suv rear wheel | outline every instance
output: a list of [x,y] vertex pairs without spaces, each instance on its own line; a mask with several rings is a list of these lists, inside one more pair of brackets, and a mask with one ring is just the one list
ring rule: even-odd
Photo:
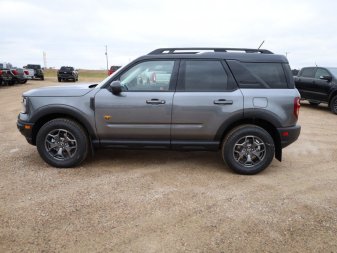
[[41,127],[37,135],[36,140],[37,138],[36,145],[39,153],[45,162],[55,167],[62,168],[66,168],[75,166],[81,163],[87,156],[89,145],[88,137],[85,131],[79,124],[74,121],[68,119],[61,118],[55,119],[48,122]]
[[274,142],[272,138],[268,132],[262,128],[255,125],[243,125],[233,129],[225,138],[222,148],[222,156],[224,161],[231,169],[240,174],[251,175],[256,174],[268,167],[272,160],[274,156],[275,149]]

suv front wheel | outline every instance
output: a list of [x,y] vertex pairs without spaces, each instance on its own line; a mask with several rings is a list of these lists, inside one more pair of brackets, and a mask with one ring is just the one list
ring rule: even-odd
[[275,150],[274,143],[273,139],[267,131],[260,127],[255,125],[243,125],[233,129],[225,138],[222,148],[222,156],[224,161],[231,169],[240,174],[251,175],[256,174],[267,168],[273,159]]
[[44,124],[40,129],[37,135],[36,140],[36,145],[39,153],[45,162],[55,167],[62,168],[74,167],[82,162],[87,156],[89,148],[89,143],[87,134],[84,130],[79,124],[74,121],[67,119],[63,118],[59,118],[50,121]]

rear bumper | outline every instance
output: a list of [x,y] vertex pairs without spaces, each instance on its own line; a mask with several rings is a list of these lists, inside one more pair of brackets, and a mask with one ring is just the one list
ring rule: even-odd
[[18,118],[17,123],[17,127],[21,134],[24,135],[28,143],[34,145],[33,142],[33,131],[32,131],[34,124],[32,123],[25,122],[23,121]]
[[59,78],[71,79],[75,78],[73,75],[69,74],[59,74],[58,77]]
[[300,134],[301,128],[301,126],[299,125],[295,125],[295,126],[283,128],[279,128],[276,130],[278,130],[281,142],[281,147],[284,148],[286,147],[297,140]]

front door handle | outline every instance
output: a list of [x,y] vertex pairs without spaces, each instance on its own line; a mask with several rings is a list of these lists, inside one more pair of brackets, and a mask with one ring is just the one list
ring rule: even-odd
[[149,104],[164,104],[167,102],[164,100],[156,99],[152,99],[150,100],[146,100],[146,103]]
[[221,99],[217,99],[219,100],[214,100],[214,104],[221,105],[229,105],[233,104],[233,101],[231,100]]

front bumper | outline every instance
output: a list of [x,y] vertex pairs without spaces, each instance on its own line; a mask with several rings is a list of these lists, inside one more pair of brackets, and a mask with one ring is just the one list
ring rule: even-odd
[[281,142],[281,147],[284,148],[286,147],[297,140],[300,134],[301,128],[301,126],[299,125],[295,125],[295,126],[283,128],[279,128],[276,130],[278,130]]
[[33,140],[33,128],[34,124],[33,123],[25,122],[21,120],[18,117],[17,123],[17,127],[19,131],[20,131],[22,135],[24,135],[28,143],[34,145]]

